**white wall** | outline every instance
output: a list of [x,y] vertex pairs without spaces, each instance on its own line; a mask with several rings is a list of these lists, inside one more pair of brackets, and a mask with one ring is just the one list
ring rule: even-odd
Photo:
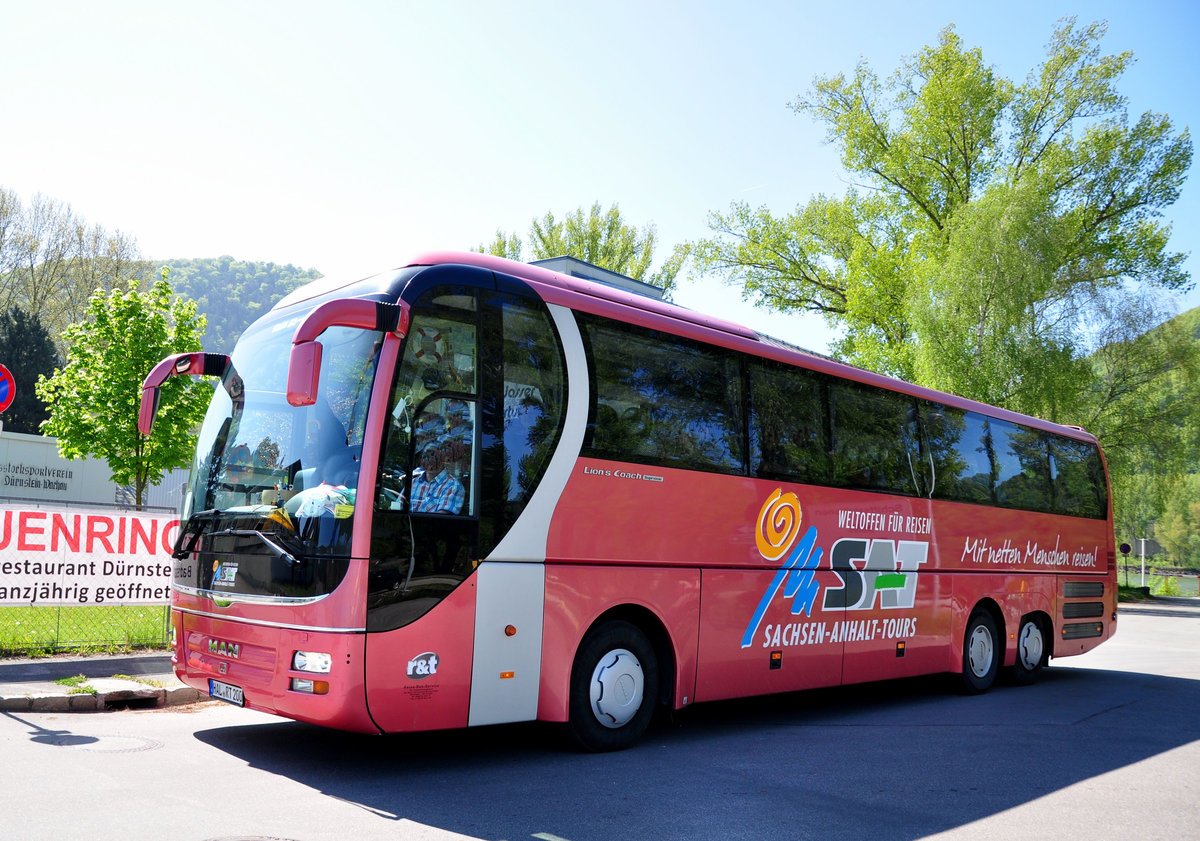
[[[83,505],[133,505],[132,492],[119,487],[111,481],[107,463],[99,459],[68,460],[59,455],[55,438],[0,431],[0,503],[40,502],[66,506]],[[178,511],[181,503],[183,487],[187,477],[187,470],[177,470],[166,476],[161,484],[148,489],[146,505]]]

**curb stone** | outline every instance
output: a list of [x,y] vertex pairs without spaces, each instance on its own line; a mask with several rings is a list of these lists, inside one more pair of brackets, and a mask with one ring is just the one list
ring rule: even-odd
[[[7,668],[0,671],[0,711],[22,712],[88,712],[135,708],[148,709],[190,704],[207,698],[206,694],[181,683],[169,669],[169,662],[152,669],[131,669],[137,676],[118,671],[121,677],[106,677],[96,671],[103,666],[112,667],[112,662],[102,664],[81,660],[61,663],[37,664],[9,663]],[[60,677],[89,673],[78,688],[55,683]],[[128,665],[138,665],[133,661],[128,661]]]

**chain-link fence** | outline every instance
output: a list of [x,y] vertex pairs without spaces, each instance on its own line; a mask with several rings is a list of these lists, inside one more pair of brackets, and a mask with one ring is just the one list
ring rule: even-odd
[[76,650],[166,646],[169,640],[169,607],[165,605],[148,606],[64,606],[0,607],[0,655],[51,653]]
[[[5,431],[0,437],[0,473],[4,478],[0,499],[0,655],[167,645],[169,637],[169,607],[164,603],[149,605],[118,605],[114,602],[135,600],[133,587],[121,588],[126,583],[152,584],[157,592],[140,600],[157,600],[169,581],[151,581],[131,568],[169,562],[168,522],[177,516],[186,484],[187,470],[173,471],[148,491],[143,505],[136,505],[131,489],[113,484],[107,464],[99,459],[67,460],[59,454],[55,439]],[[103,603],[98,588],[106,587]]]

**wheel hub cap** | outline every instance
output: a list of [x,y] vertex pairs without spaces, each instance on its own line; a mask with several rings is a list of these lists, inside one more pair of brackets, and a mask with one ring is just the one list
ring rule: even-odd
[[987,675],[990,669],[993,655],[993,643],[991,636],[985,628],[977,626],[971,636],[969,646],[969,664],[974,675],[981,678]]
[[606,654],[597,665],[592,675],[590,695],[592,709],[596,717],[604,726],[615,729],[625,725],[636,715],[642,704],[644,691],[644,677],[640,663],[634,654],[624,649],[617,649]]
[[1031,670],[1037,667],[1043,658],[1043,642],[1041,634],[1038,628],[1032,624],[1027,624],[1024,629],[1019,642],[1019,655],[1025,668]]

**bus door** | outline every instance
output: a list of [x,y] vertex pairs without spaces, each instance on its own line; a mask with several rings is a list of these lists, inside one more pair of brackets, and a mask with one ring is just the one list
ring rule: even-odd
[[[547,305],[524,289],[489,274],[479,284],[440,283],[430,286],[413,301],[410,330],[396,369],[380,456],[368,595],[367,694],[373,719],[385,730],[449,727],[535,717],[540,660],[545,538],[528,540],[530,551],[497,558],[494,552],[522,515],[543,478],[562,433],[566,398],[565,360]],[[477,617],[502,615],[521,632],[512,636],[477,633]],[[493,681],[485,686],[479,679],[480,668]],[[472,270],[454,269],[469,280]]]
[[367,700],[372,717],[383,730],[465,726],[469,695],[474,606],[470,587],[462,587],[479,558],[480,421],[479,352],[481,290],[466,286],[433,286],[413,302],[410,327],[393,380],[379,458],[367,592]]

